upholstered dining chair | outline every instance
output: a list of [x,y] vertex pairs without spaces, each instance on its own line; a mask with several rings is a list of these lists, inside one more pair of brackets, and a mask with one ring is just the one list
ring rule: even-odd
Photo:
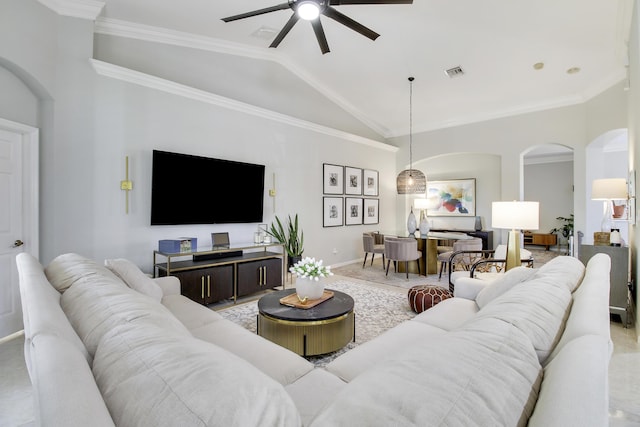
[[455,269],[458,270],[469,270],[472,264],[480,259],[480,257],[472,252],[462,252],[451,260],[451,257],[454,252],[469,251],[477,251],[482,250],[482,238],[473,238],[454,241],[452,251],[449,252],[439,253],[437,259],[440,264],[439,278],[441,278],[444,269],[448,267],[450,269],[449,273]]
[[418,273],[420,273],[420,267],[419,260],[423,254],[417,248],[417,240],[411,237],[407,238],[385,237],[384,242],[384,255],[386,259],[386,276],[388,273],[391,260],[394,262],[394,271],[397,271],[397,262],[405,262],[405,268],[407,279],[408,277],[408,265],[409,261],[416,261],[418,268]]
[[371,260],[371,265],[373,265],[375,254],[382,254],[383,260],[382,264],[384,269],[385,258],[384,249],[384,244],[375,244],[375,237],[373,233],[363,233],[363,247],[365,254],[363,264],[364,269],[367,259],[369,253],[372,255]]

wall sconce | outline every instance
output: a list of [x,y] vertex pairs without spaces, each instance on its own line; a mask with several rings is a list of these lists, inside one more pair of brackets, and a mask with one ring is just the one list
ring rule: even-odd
[[507,247],[507,254],[505,271],[521,265],[520,249],[521,243],[521,234],[519,230],[537,230],[539,227],[539,202],[523,201],[502,201],[498,202],[492,202],[492,228],[510,229]]
[[125,180],[120,181],[120,186],[121,190],[125,191],[126,196],[126,200],[125,213],[128,214],[129,212],[129,192],[132,191],[132,185],[133,187],[132,181],[129,180],[129,159],[127,155],[125,158]]

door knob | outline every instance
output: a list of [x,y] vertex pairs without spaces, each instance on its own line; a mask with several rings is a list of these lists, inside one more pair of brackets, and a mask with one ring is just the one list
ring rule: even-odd
[[14,248],[19,247],[25,244],[24,243],[24,242],[18,239],[18,240],[15,241],[13,245]]

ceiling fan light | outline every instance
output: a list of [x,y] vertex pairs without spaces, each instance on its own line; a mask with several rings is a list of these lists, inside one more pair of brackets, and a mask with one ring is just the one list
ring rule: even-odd
[[313,20],[319,17],[320,11],[319,5],[313,1],[303,1],[299,2],[296,10],[299,17],[304,20]]

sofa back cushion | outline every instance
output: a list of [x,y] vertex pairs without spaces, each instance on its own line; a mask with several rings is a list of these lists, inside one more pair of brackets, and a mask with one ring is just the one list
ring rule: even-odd
[[537,270],[528,267],[520,266],[509,270],[502,274],[498,274],[496,279],[481,290],[475,298],[476,303],[480,309],[487,305],[491,301],[512,288],[513,286],[530,278],[535,274]]
[[188,426],[300,426],[299,414],[293,402],[282,386],[242,359],[210,343],[190,337],[172,334],[152,325],[138,325],[122,324],[107,333],[99,345],[95,357],[93,368],[94,375],[116,425],[146,425],[159,427]]
[[554,283],[537,278],[517,284],[512,289],[493,300],[478,312],[477,316],[469,322],[490,318],[497,319],[512,324],[522,331],[531,341],[537,353],[541,364],[548,357],[561,336],[571,304],[571,292],[564,286],[559,286]]
[[416,340],[411,346],[399,349],[394,357],[381,362],[349,382],[311,422],[311,427],[360,425],[370,426],[525,426],[535,404],[542,370],[530,341],[522,332],[510,324],[494,319],[485,319],[447,333],[433,336],[428,342]]
[[94,277],[99,276],[113,278],[117,278],[111,271],[92,260],[75,253],[67,253],[54,258],[45,269],[45,274],[50,282],[60,293],[64,292],[78,280],[84,277]]
[[129,260],[120,258],[121,259],[105,259],[104,265],[131,288],[139,292],[152,298],[158,302],[162,300],[163,294],[162,289],[150,278],[143,273],[139,268]]
[[[88,274],[90,261],[82,259],[77,278],[73,275],[74,269],[70,266],[65,274],[65,279],[73,284],[63,294],[61,298],[61,306],[74,329],[83,342],[90,355],[94,354],[99,341],[105,333],[120,323],[152,323],[172,332],[184,335],[191,335],[180,321],[176,319],[166,307],[142,294],[127,287],[123,282],[110,272],[106,275],[100,274]],[[107,269],[94,262],[95,270]]]
[[60,305],[60,293],[52,287],[45,276],[42,265],[31,254],[21,253],[16,256],[16,261],[19,277],[25,336],[25,359],[28,369],[31,370],[30,351],[30,341],[39,335],[53,335],[65,340],[75,347],[83,356],[89,364],[93,361],[91,356],[69,322]]
[[567,256],[559,256],[554,258],[550,261],[544,264],[538,269],[535,277],[551,281],[558,285],[564,286],[572,293],[580,284],[585,272],[585,265],[575,257]]

